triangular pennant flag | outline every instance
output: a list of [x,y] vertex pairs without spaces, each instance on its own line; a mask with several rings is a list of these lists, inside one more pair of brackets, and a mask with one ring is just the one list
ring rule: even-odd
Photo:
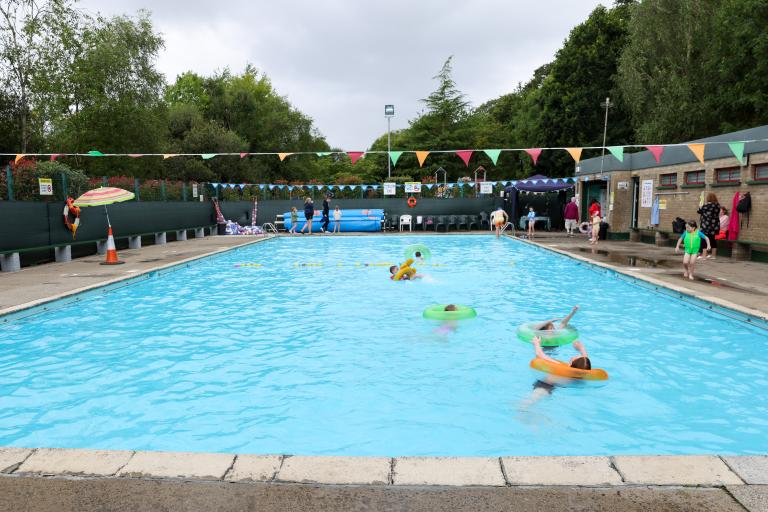
[[51,154],[50,157],[50,161],[56,161],[57,158],[64,155],[60,154]]
[[419,166],[422,167],[424,162],[426,158],[429,154],[431,152],[427,151],[415,151],[416,156],[419,163]]
[[249,154],[246,152],[242,152],[239,154],[241,159],[247,156]]
[[351,190],[355,190],[357,187],[357,185],[351,185],[349,186]]
[[353,165],[364,155],[364,152],[356,151],[352,152],[347,152],[347,154],[350,158]]
[[278,153],[279,158],[281,162],[285,160],[288,156],[292,155],[294,153]]
[[141,154],[129,154],[127,155],[131,158],[139,158],[145,155]]
[[15,162],[16,164],[26,156],[25,154],[17,154],[14,160],[14,164]]
[[473,152],[472,150],[461,150],[455,152],[457,156],[459,156],[468,168],[469,161]]
[[203,154],[199,155],[201,156],[203,160],[208,160],[218,155],[213,153],[209,153],[207,154]]
[[92,150],[87,152],[88,156],[92,156],[97,157],[103,156],[105,155],[101,152],[96,150]]
[[331,152],[318,152],[315,154],[319,157],[323,157],[328,156],[332,154]]
[[[307,189],[312,190],[316,187],[315,185],[306,185]],[[317,186],[317,187],[319,190],[319,186]]]
[[624,156],[624,147],[622,146],[610,146],[612,147],[607,147],[608,151],[617,159],[621,162],[623,162]]
[[436,185],[432,184],[425,184],[424,186],[429,190],[430,190]]
[[264,184],[259,184],[258,186],[260,190],[264,190],[265,186]]
[[746,165],[745,164],[744,154],[745,144],[744,142],[730,142],[728,144],[731,151],[734,155],[739,161],[742,166]]
[[211,185],[215,190],[219,185],[219,183],[211,183]]
[[581,156],[583,149],[581,148],[566,148],[566,150],[572,157],[576,163],[580,163]]
[[288,188],[289,191],[293,191],[295,187],[291,185],[289,185]]
[[501,150],[497,149],[486,149],[488,150],[484,150],[484,151],[488,157],[492,160],[493,164],[496,165],[498,159],[501,152]]
[[525,149],[525,152],[529,154],[533,160],[533,164],[536,165],[537,163],[538,158],[542,151],[542,149],[538,148],[534,148],[536,149]]
[[167,159],[172,158],[179,155],[175,154],[163,154],[163,159]]
[[375,190],[377,190],[379,187],[379,185],[371,185],[370,187],[374,189]]
[[273,190],[276,186],[277,185],[269,184],[268,186],[269,190]]
[[346,185],[340,185],[339,184],[338,188],[341,192],[342,191],[346,189]]
[[319,190],[323,190],[325,187],[325,185],[317,185],[317,189]]
[[646,148],[650,151],[654,158],[656,162],[656,163],[660,163],[661,156],[664,150],[664,146],[660,146],[656,145],[657,146],[646,146]]
[[239,184],[239,187],[242,191],[246,186],[246,184]]
[[701,163],[704,164],[705,144],[688,144],[688,147]]
[[398,160],[403,153],[403,151],[390,151],[389,154],[393,166],[396,166]]

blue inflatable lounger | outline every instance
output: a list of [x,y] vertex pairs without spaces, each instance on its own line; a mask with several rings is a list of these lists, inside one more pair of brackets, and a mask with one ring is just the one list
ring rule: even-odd
[[[339,231],[344,232],[375,232],[382,231],[382,225],[384,217],[384,209],[343,209],[341,218]],[[322,221],[322,209],[316,209],[313,218],[313,232],[319,232]],[[297,207],[298,213],[297,231],[303,229],[306,222],[304,216],[303,210]],[[292,226],[290,212],[284,212],[284,226],[286,230],[290,230]],[[330,221],[328,229],[330,231],[334,230],[335,222],[333,218],[334,210],[330,209]]]

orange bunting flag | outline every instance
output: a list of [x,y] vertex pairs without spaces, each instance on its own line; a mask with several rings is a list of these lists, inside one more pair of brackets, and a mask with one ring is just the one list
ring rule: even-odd
[[175,154],[163,154],[163,159],[167,159],[172,158],[179,155]]
[[425,160],[429,154],[431,152],[427,151],[415,151],[416,156],[419,163],[419,166],[422,167]]
[[350,158],[353,165],[363,156],[365,152],[362,152],[357,151],[353,152],[347,152],[347,153]]
[[288,156],[292,155],[294,153],[278,153],[279,158],[281,162],[285,160]]
[[705,144],[688,144],[688,147],[701,163],[704,164],[704,160]]
[[534,148],[536,149],[525,149],[525,152],[529,154],[533,160],[533,164],[536,165],[537,163],[538,158],[542,151],[542,149],[538,148]]
[[565,148],[567,152],[571,155],[575,162],[578,163],[580,162],[581,156],[583,149],[581,148]]
[[242,152],[241,151],[240,156],[241,159],[247,156],[249,154],[246,152]]
[[26,156],[25,154],[17,154],[15,158],[14,163],[16,164]]

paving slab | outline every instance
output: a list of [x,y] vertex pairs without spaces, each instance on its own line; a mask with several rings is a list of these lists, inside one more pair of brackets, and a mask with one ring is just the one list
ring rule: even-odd
[[550,457],[501,457],[507,479],[507,482],[513,485],[560,485],[593,486],[622,485],[621,477],[612,466],[609,457],[585,456],[562,457],[556,456]]
[[238,455],[231,470],[225,475],[225,480],[236,482],[264,482],[272,480],[280,467],[282,457],[277,455]]
[[316,483],[329,484],[364,484],[385,485],[389,483],[389,476],[391,468],[391,459],[384,457],[337,457],[305,456],[291,456],[285,458],[275,480],[286,482]]
[[504,486],[506,483],[503,476],[498,458],[466,457],[402,457],[395,459],[394,465],[393,480],[394,485],[435,485],[458,486]]
[[725,456],[723,458],[727,464],[742,480],[748,484],[753,484],[768,485],[768,456]]
[[126,465],[119,472],[118,476],[157,478],[177,478],[215,480],[222,479],[232,465],[235,456],[231,454],[184,452],[159,452],[137,451]]
[[613,458],[616,467],[623,477],[624,482],[632,484],[667,485],[692,485],[705,486],[736,485],[743,484],[742,480],[726,466],[724,462],[718,457],[705,455],[697,456],[617,456]]
[[133,453],[132,451],[41,448],[36,450],[18,469],[15,473],[38,473],[46,475],[73,475],[106,476],[115,475],[119,469],[127,464]]
[[13,470],[30,455],[32,449],[11,447],[6,447],[4,448],[0,448],[0,473],[5,473]]
[[739,501],[749,512],[768,512],[768,485],[743,485],[739,486],[728,486],[727,489],[735,499]]

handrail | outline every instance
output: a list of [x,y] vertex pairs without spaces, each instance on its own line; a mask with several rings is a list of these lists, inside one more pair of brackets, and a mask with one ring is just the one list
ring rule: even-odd
[[265,234],[269,231],[273,232],[275,234],[279,234],[278,230],[277,229],[273,223],[268,222],[263,224],[262,225],[262,229],[265,233]]

